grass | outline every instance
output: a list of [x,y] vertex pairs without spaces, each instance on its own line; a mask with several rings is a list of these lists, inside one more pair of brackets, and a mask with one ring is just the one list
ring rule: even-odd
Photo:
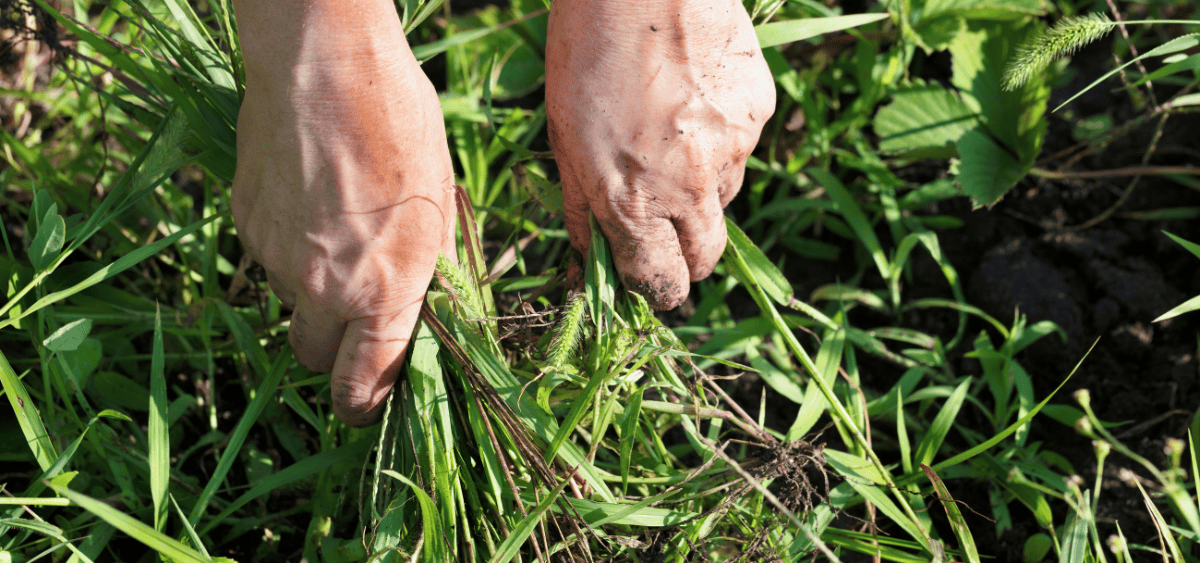
[[[814,53],[801,69],[779,48],[766,48],[781,100],[728,223],[729,243],[713,277],[699,284],[689,311],[659,316],[617,284],[604,238],[594,231],[582,293],[563,301],[560,267],[569,251],[551,159],[544,149],[545,108],[521,100],[539,86],[546,3],[526,0],[460,17],[418,0],[398,4],[420,58],[443,56],[446,86],[441,96],[460,184],[460,257],[441,262],[406,367],[381,424],[363,431],[344,427],[329,413],[329,376],[300,368],[287,347],[287,313],[241,254],[227,209],[241,68],[228,2],[162,3],[77,4],[55,20],[78,42],[56,43],[57,69],[46,78],[29,42],[4,87],[15,127],[4,129],[4,304],[0,306],[0,386],[10,408],[0,419],[0,560],[242,561],[797,560],[810,554],[831,560],[983,561],[991,539],[1032,516],[1039,531],[1023,539],[1023,560],[1126,561],[1158,551],[1171,561],[1194,561],[1200,530],[1194,442],[1170,441],[1165,460],[1148,460],[1113,435],[1085,395],[1037,394],[1020,352],[1061,332],[1049,321],[1001,323],[966,301],[958,272],[938,243],[960,225],[955,218],[920,212],[929,204],[968,194],[983,204],[1001,196],[1029,172],[1043,142],[1050,75],[1033,72],[1015,94],[999,89],[1014,32],[1036,38],[1041,4],[1002,3],[981,11],[872,4],[876,17],[840,16],[817,2],[748,1],[764,43],[782,43],[860,25]],[[1114,453],[1147,473],[1146,510],[1161,534],[1158,545],[1131,544],[1122,536],[1100,537],[1101,478]],[[1073,427],[1095,445],[1097,483],[1084,483],[1064,454],[1046,449],[1030,421],[1036,417]],[[946,51],[971,74],[947,87],[907,75],[919,50]],[[785,274],[801,261],[839,265],[848,275],[803,299]],[[944,282],[936,297],[910,297],[914,252],[930,255]],[[900,170],[922,159],[954,157],[958,176],[914,183]],[[902,325],[909,312],[943,312],[953,325],[940,333]],[[962,372],[953,356],[975,359],[979,370]],[[805,116],[805,135],[788,124],[798,110]],[[929,128],[948,114],[963,126]],[[727,378],[761,381],[749,391]]]

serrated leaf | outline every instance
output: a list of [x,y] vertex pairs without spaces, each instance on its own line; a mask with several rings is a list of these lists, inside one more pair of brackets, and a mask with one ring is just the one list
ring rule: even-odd
[[916,157],[933,158],[949,158],[957,155],[955,144],[966,133],[978,127],[979,122],[974,112],[954,93],[938,85],[915,84],[895,92],[892,102],[880,109],[874,120],[875,131],[880,136],[879,151],[896,154],[923,149]]
[[964,93],[963,101],[980,115],[988,133],[1021,162],[1030,166],[1040,151],[1047,126],[1045,111],[1050,92],[1043,75],[1038,75],[1017,89],[1005,91],[1002,86],[1002,80],[1007,64],[1015,55],[1018,47],[1040,30],[1043,24],[1024,21],[972,22],[968,29],[957,36],[950,46],[953,65],[952,84]]
[[92,320],[84,318],[73,321],[61,327],[44,340],[43,345],[50,350],[56,352],[76,350],[88,335],[92,327]]
[[1027,173],[1028,167],[1020,163],[1007,151],[997,144],[986,134],[977,129],[964,135],[958,142],[958,148],[961,158],[957,179],[961,186],[963,193],[971,197],[976,205],[993,205]]
[[912,27],[920,44],[927,52],[944,50],[951,43],[958,33],[966,29],[966,19],[956,13],[949,12],[922,19]]

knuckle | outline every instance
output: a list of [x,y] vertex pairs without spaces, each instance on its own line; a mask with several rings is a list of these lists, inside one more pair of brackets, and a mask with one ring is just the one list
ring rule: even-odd
[[675,277],[662,272],[657,272],[646,275],[623,275],[622,280],[626,288],[643,296],[652,307],[658,310],[667,310],[677,307],[687,297],[689,290],[688,286]]

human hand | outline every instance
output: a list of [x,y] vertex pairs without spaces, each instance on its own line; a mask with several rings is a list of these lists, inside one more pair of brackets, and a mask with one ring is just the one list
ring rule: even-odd
[[737,0],[662,0],[633,2],[573,0],[557,0],[551,5],[546,62],[546,102],[550,140],[562,178],[567,225],[574,248],[586,255],[590,242],[589,210],[594,215],[611,245],[614,262],[625,286],[645,296],[656,310],[678,306],[688,295],[689,283],[708,276],[725,248],[726,234],[722,210],[740,189],[747,159],[775,105],[774,83],[745,10]]
[[[316,0],[283,7],[244,0],[236,4],[247,75],[246,94],[238,120],[238,166],[233,184],[231,205],[238,233],[248,253],[266,269],[270,286],[284,303],[293,308],[288,336],[299,363],[316,372],[332,372],[333,412],[349,426],[366,426],[376,421],[401,364],[440,250],[453,255],[453,177],[440,106],[435,91],[411,54],[392,2],[360,2],[354,10]],[[277,13],[295,19],[281,22]]]

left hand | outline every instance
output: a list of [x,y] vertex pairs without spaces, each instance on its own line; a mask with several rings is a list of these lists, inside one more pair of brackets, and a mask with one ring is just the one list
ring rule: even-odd
[[621,1],[555,0],[551,7],[546,60],[546,97],[549,137],[562,178],[567,225],[574,248],[586,256],[590,242],[589,210],[594,216],[611,244],[614,263],[626,288],[641,293],[656,310],[676,307],[688,296],[689,282],[708,277],[725,248],[726,234],[722,208],[740,191],[746,162],[775,106],[774,84],[747,13],[738,0],[657,0]]

